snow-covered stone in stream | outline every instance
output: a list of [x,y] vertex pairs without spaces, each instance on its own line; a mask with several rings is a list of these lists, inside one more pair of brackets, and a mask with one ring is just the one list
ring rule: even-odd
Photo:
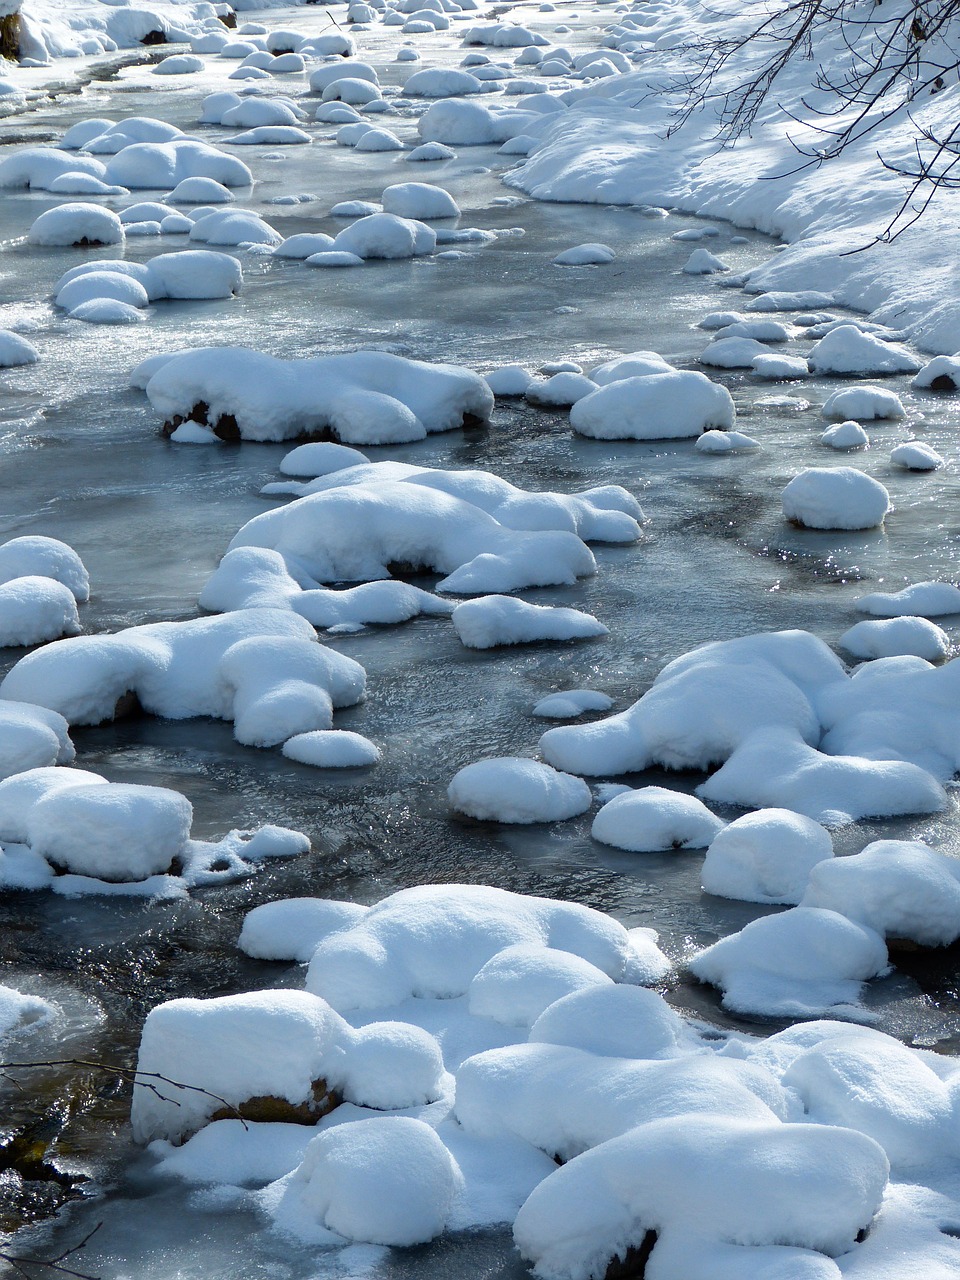
[[914,372],[920,370],[921,362],[903,347],[885,342],[871,334],[865,333],[853,325],[843,325],[832,330],[816,344],[806,356],[813,373],[852,376],[865,376]]
[[105,179],[106,165],[92,156],[80,155],[73,151],[64,151],[54,148],[38,147],[18,149],[0,161],[0,188],[17,189],[48,190],[52,182],[66,174],[85,174],[101,180]]
[[786,809],[768,808],[749,813],[729,824],[715,836],[707,850],[701,873],[702,888],[707,892],[722,897],[767,904],[798,904],[805,893],[809,873],[814,866],[834,856],[830,834],[813,820]]
[[808,468],[793,478],[782,492],[783,513],[786,519],[806,528],[817,529],[860,530],[879,527],[892,508],[888,491],[881,483],[851,466],[831,468]]
[[627,378],[603,386],[577,403],[571,411],[571,425],[579,434],[599,439],[659,439],[698,436],[711,428],[728,429],[734,425],[735,412],[732,398],[726,388],[712,382],[703,374],[687,371],[674,371]]
[[427,142],[415,147],[404,156],[404,160],[408,162],[437,162],[455,158],[455,153],[449,148],[438,142]]
[[468,71],[449,68],[430,68],[414,72],[404,83],[404,96],[419,96],[438,99],[447,98],[457,98],[481,92],[481,82]]
[[746,305],[745,310],[749,312],[778,312],[802,309],[819,308],[832,305],[834,301],[833,295],[818,290],[802,290],[798,291],[774,291],[763,293],[751,299]]
[[588,711],[609,711],[613,705],[613,700],[607,695],[598,691],[587,689],[573,689],[547,695],[539,700],[532,709],[532,713],[536,716],[549,719],[567,719],[574,718]]
[[310,92],[322,94],[327,86],[342,78],[364,81],[375,86],[379,85],[378,73],[372,65],[358,60],[348,59],[323,64],[312,71],[309,80]]
[[675,372],[672,365],[656,352],[645,350],[640,350],[621,356],[617,356],[590,370],[589,377],[598,386],[605,386],[613,382],[655,374]]
[[610,984],[604,986],[593,985],[563,997],[548,1007],[531,1026],[529,1042],[567,1046],[609,1058],[662,1059],[679,1056],[685,1043],[689,1043],[689,1033],[683,1021],[659,994],[637,986]]
[[56,580],[69,589],[77,601],[82,603],[89,599],[89,576],[78,553],[63,541],[40,535],[25,535],[0,544],[0,584],[25,576],[35,575]]
[[910,386],[914,389],[925,389],[950,392],[957,390],[960,385],[960,358],[956,355],[939,355],[926,363],[912,381]]
[[707,846],[725,826],[702,802],[687,794],[656,786],[649,786],[622,793],[606,803],[595,816],[591,831],[593,838],[607,845],[633,852],[651,852],[685,848],[701,848]]
[[26,818],[27,842],[34,852],[64,871],[108,881],[141,881],[152,875],[167,872],[189,839],[193,807],[180,793],[163,788],[125,784],[98,784],[53,788],[34,803]]
[[95,298],[79,304],[68,313],[69,318],[95,324],[130,325],[144,322],[144,317],[138,309],[125,302],[112,299]]
[[820,438],[821,444],[840,451],[869,448],[869,436],[862,426],[851,419],[850,421],[838,423],[824,431]]
[[[202,716],[233,720],[236,739],[248,745],[273,746],[296,734],[331,727],[333,708],[352,705],[364,697],[364,669],[350,659],[318,644],[312,625],[290,611],[256,609],[231,613],[222,617],[143,625],[108,635],[77,637],[52,643],[18,661],[0,687],[2,697],[28,701],[62,714],[71,723],[94,724],[113,719],[118,706],[134,694],[143,710],[174,720]],[[21,768],[54,762],[48,759],[33,759]]]
[[364,259],[353,253],[344,251],[335,251],[331,249],[311,254],[305,261],[306,266],[316,268],[332,268],[337,269],[344,268],[359,267],[364,265]]
[[71,764],[75,757],[75,751],[69,736],[69,726],[64,717],[41,706],[4,697],[0,702],[0,780],[37,767]]
[[591,379],[577,372],[563,370],[552,374],[546,381],[530,380],[524,394],[528,401],[539,406],[564,408],[572,406],[597,390]]
[[155,364],[145,389],[152,404],[165,418],[197,419],[197,404],[209,406],[204,416],[214,427],[222,419],[233,420],[242,439],[279,441],[328,429],[347,442],[357,444],[400,443],[424,438],[427,433],[460,427],[466,415],[485,421],[493,410],[493,396],[483,379],[467,369],[450,365],[431,365],[380,352],[366,351],[287,362],[246,348],[203,348],[173,353],[163,363]]
[[830,826],[867,818],[941,812],[948,804],[942,785],[927,770],[901,758],[881,759],[840,753],[839,744],[830,744],[830,755],[807,744],[794,729],[771,725],[746,736],[718,771],[697,789],[698,794],[711,802],[749,807],[785,807]]
[[259,126],[237,134],[229,139],[230,145],[304,145],[312,142],[311,136],[305,131],[299,128],[290,126]]
[[331,1244],[339,1239],[400,1247],[426,1243],[444,1232],[463,1179],[459,1166],[433,1127],[417,1118],[382,1116],[334,1126],[312,1140],[295,1172],[263,1193],[274,1225],[286,1235],[317,1243],[318,1228],[327,1230]]
[[459,216],[460,209],[453,197],[443,188],[425,183],[400,183],[388,187],[382,192],[381,201],[384,212],[408,219],[420,220],[453,218]]
[[778,1017],[807,1018],[837,1013],[856,1016],[862,983],[887,971],[887,948],[879,934],[831,910],[804,906],[791,908],[781,914],[762,917],[697,954],[687,966],[696,978],[722,989],[724,1007],[742,1013]]
[[288,758],[304,764],[322,768],[350,768],[365,767],[377,763],[381,758],[380,749],[371,741],[358,733],[334,730],[317,730],[292,736],[283,745],[282,754]]
[[276,551],[258,547],[245,547],[229,551],[202,590],[200,597],[201,607],[217,612],[259,608],[291,609],[318,627],[330,628],[342,626],[387,625],[400,623],[423,614],[449,615],[454,607],[452,603],[414,586],[400,581],[368,582],[354,588],[334,590],[302,587],[290,573],[282,556]]
[[622,981],[634,954],[629,932],[611,917],[579,904],[526,896],[487,886],[431,885],[398,891],[347,923],[331,921],[326,936],[319,941],[308,968],[307,987],[341,1011],[390,1007],[414,995],[424,998],[452,998],[466,994],[474,975],[499,951],[514,943],[534,943],[568,952],[587,960],[616,981]]
[[273,901],[255,908],[245,916],[238,944],[245,954],[261,959],[290,960],[307,963],[322,940],[329,934],[363,918],[369,908],[350,902],[309,898],[292,898]]
[[35,645],[62,637],[76,634],[81,630],[75,597],[69,588],[47,576],[25,575],[0,583],[0,647]]
[[436,233],[425,224],[417,220],[400,217],[393,213],[381,212],[362,217],[340,232],[334,240],[333,251],[351,253],[363,259],[403,259],[432,253],[436,245]]
[[0,329],[0,368],[12,368],[36,363],[39,358],[37,350],[31,343],[21,336],[9,330]]
[[694,447],[700,452],[710,454],[734,454],[757,451],[761,448],[760,442],[755,439],[740,432],[730,431],[708,430],[698,437]]
[[585,243],[566,249],[552,259],[554,265],[567,266],[605,265],[615,260],[616,252],[607,245],[596,243]]
[[103,176],[105,180],[132,189],[174,189],[184,178],[197,177],[210,178],[228,188],[252,186],[254,180],[250,169],[240,160],[215,147],[191,140],[178,140],[161,143],[137,143],[126,146],[107,161]]
[[333,236],[328,236],[323,232],[303,232],[295,236],[288,236],[282,244],[278,244],[274,251],[274,257],[291,257],[302,260],[314,253],[322,253],[333,245]]
[[[492,109],[476,101],[450,98],[434,101],[418,120],[418,130],[423,143],[436,142],[452,146],[466,146],[499,144],[524,131],[523,125],[531,119],[527,113]],[[0,167],[0,183],[4,172]]]
[[862,659],[884,658],[900,655],[913,655],[932,662],[943,658],[951,652],[950,638],[942,628],[924,618],[906,615],[887,620],[863,621],[848,629],[839,639],[840,646],[855,657]]
[[801,357],[793,357],[781,354],[756,354],[750,363],[755,376],[763,379],[776,380],[792,380],[810,377],[810,371],[806,360]]
[[845,1034],[839,1030],[797,1055],[782,1076],[784,1084],[798,1092],[811,1125],[841,1126],[865,1134],[881,1146],[896,1171],[915,1169],[933,1160],[954,1159],[960,1152],[960,1140],[957,1135],[955,1094],[944,1080],[910,1048],[879,1032],[863,1033],[863,1028],[850,1028]]
[[377,85],[365,79],[344,76],[328,83],[322,91],[322,102],[340,101],[355,106],[362,106],[379,99],[383,96]]
[[27,843],[29,838],[27,822],[37,802],[55,791],[78,787],[90,787],[97,784],[107,785],[107,780],[95,773],[79,769],[63,767],[39,767],[9,776],[0,782],[0,842]]
[[249,210],[223,209],[207,213],[196,220],[189,234],[190,240],[214,245],[234,247],[239,245],[254,244],[279,245],[284,238],[263,219]]
[[439,1096],[443,1068],[439,1048],[433,1037],[419,1028],[401,1023],[371,1023],[354,1030],[322,999],[305,991],[271,990],[210,999],[177,999],[154,1007],[144,1023],[137,1071],[160,1074],[189,1085],[189,1089],[166,1088],[160,1097],[146,1089],[135,1090],[131,1114],[135,1141],[144,1142],[162,1136],[175,1142],[224,1114],[247,1113],[249,1119],[318,1119],[344,1100],[389,1111],[425,1104]]
[[224,101],[222,110],[218,109],[220,104],[211,98],[204,101],[204,117],[208,123],[214,123],[233,128],[248,129],[263,126],[296,126],[306,117],[306,113],[293,102],[282,98],[242,97],[238,95],[223,95],[224,100],[228,97],[235,99],[231,106]]
[[764,344],[751,338],[741,337],[719,337],[708,345],[699,358],[701,364],[712,367],[738,369],[743,368],[751,368],[757,358],[765,358],[770,355]]
[[98,205],[75,202],[61,205],[42,214],[31,225],[28,235],[29,243],[40,246],[107,245],[124,243],[124,228],[117,214]]
[[204,71],[205,65],[203,58],[192,55],[182,54],[168,56],[153,67],[153,74],[174,75],[194,74]]
[[534,376],[519,364],[512,364],[503,366],[484,375],[485,379],[494,395],[504,397],[523,396],[530,386]]
[[233,202],[236,198],[229,188],[211,178],[203,177],[187,177],[178,183],[167,198],[171,204],[202,205],[215,205]]
[[875,420],[899,420],[905,418],[906,412],[900,399],[894,392],[870,386],[859,386],[836,392],[828,397],[821,410],[822,416],[829,421],[840,421],[851,419],[861,422]]
[[[230,255],[210,250],[186,250],[158,255],[144,263],[135,263],[122,260],[103,260],[82,264],[67,271],[53,288],[59,306],[67,305],[59,300],[62,294],[69,298],[65,291],[83,277],[93,274],[99,282],[104,274],[110,273],[131,279],[143,289],[150,302],[166,299],[199,299],[228,298],[239,292],[242,284],[242,269],[237,259]],[[122,288],[114,291],[119,300],[139,298],[135,289],[124,294]],[[82,291],[78,288],[75,296],[90,296],[85,286]]]
[[467,28],[463,34],[464,44],[469,45],[477,44],[489,47],[506,48],[523,48],[534,45],[545,46],[549,44],[545,37],[517,24],[494,22]]
[[[665,1276],[749,1275],[774,1280],[774,1269],[758,1269],[755,1261],[774,1253],[777,1269],[803,1280],[825,1280],[834,1273],[818,1266],[824,1255],[846,1254],[880,1208],[890,1168],[883,1150],[872,1139],[845,1128],[741,1121],[730,1117],[689,1115],[645,1124],[572,1160],[536,1186],[517,1216],[513,1233],[518,1250],[543,1280],[587,1280],[604,1274],[609,1264],[639,1250],[655,1232],[649,1269]],[[691,1250],[701,1265],[691,1270]]]
[[479,820],[507,823],[526,823],[564,821],[586,811],[593,802],[589,787],[580,779],[529,759],[505,757],[478,761],[460,770],[448,785],[448,799],[452,808]]
[[727,325],[721,326],[715,335],[716,339],[732,337],[744,337],[754,339],[763,343],[776,343],[788,341],[796,332],[793,326],[771,319],[751,319],[739,318]]
[[919,441],[913,440],[897,446],[890,452],[890,460],[895,466],[912,471],[924,472],[936,470],[944,466],[945,462],[944,458],[930,446]]
[[960,936],[960,861],[917,841],[881,840],[867,845],[861,853],[813,867],[801,905],[833,910],[872,929],[888,939],[907,940],[925,947],[951,946]]
[[139,281],[122,273],[89,271],[76,276],[56,292],[56,305],[69,312],[86,302],[98,299],[107,299],[125,303],[136,308],[145,308],[149,302],[147,290]]
[[461,643],[470,648],[480,649],[550,640],[564,640],[590,638],[608,634],[608,629],[592,615],[572,608],[533,605],[513,597],[502,595],[485,595],[457,606],[450,617]]
[[706,275],[730,271],[729,265],[703,247],[692,252],[682,269],[684,274],[693,275]]
[[488,961],[473,978],[467,994],[469,1013],[508,1026],[530,1028],[547,1009],[563,997],[592,988],[615,986],[611,978],[586,960],[566,952],[535,944],[520,944],[505,947]]
[[960,613],[960,588],[950,582],[919,582],[894,593],[873,593],[862,597],[856,602],[859,609],[876,616],[885,617],[919,616],[929,618]]

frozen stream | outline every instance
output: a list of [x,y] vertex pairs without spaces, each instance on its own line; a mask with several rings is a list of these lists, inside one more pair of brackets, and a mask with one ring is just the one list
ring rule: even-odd
[[[744,925],[759,909],[700,892],[701,853],[632,856],[593,842],[589,815],[550,827],[513,828],[451,819],[444,792],[455,770],[484,756],[532,754],[546,723],[531,716],[533,702],[551,690],[587,686],[610,693],[619,711],[641,695],[665,662],[703,642],[777,628],[806,628],[832,643],[858,619],[857,596],[954,574],[960,533],[957,401],[910,391],[908,377],[884,380],[908,406],[908,422],[875,424],[872,449],[852,461],[888,486],[896,509],[883,531],[848,535],[806,533],[783,522],[778,495],[802,467],[829,463],[818,406],[842,382],[819,377],[786,386],[711,370],[734,393],[739,429],[761,441],[759,454],[705,457],[689,441],[603,444],[574,436],[566,414],[501,400],[489,429],[432,436],[421,444],[367,450],[371,458],[491,471],[527,488],[567,491],[619,483],[638,495],[649,520],[639,545],[594,548],[600,573],[571,588],[524,593],[527,600],[586,608],[611,629],[603,640],[470,652],[441,617],[329,640],[368,669],[368,700],[337,718],[381,746],[384,763],[370,770],[318,771],[236,743],[228,723],[141,718],[73,732],[79,764],[117,780],[176,787],[192,801],[198,838],[272,821],[310,834],[312,855],[268,866],[257,877],[169,904],[11,893],[0,902],[0,979],[68,1003],[76,1029],[70,1052],[131,1063],[145,1012],[162,999],[297,983],[298,968],[249,961],[234,949],[242,914],[258,903],[296,894],[375,901],[398,887],[431,882],[474,882],[580,901],[660,931],[662,948],[675,959]],[[246,345],[289,358],[372,345],[418,359],[451,361],[486,371],[503,364],[573,360],[584,366],[644,347],[691,368],[709,336],[695,326],[708,311],[741,308],[745,297],[712,278],[680,274],[692,246],[669,237],[697,220],[676,214],[656,219],[635,208],[535,204],[500,184],[511,160],[490,147],[460,147],[457,160],[414,167],[398,153],[361,155],[333,143],[334,126],[313,126],[312,147],[242,147],[258,181],[249,204],[285,235],[340,228],[326,213],[340,199],[375,199],[391,181],[438,181],[462,206],[461,226],[515,231],[454,261],[379,262],[339,273],[243,253],[244,293],[232,302],[157,303],[145,324],[118,328],[67,321],[48,298],[54,282],[84,251],[31,248],[23,239],[32,219],[58,201],[44,193],[6,192],[0,207],[0,327],[19,327],[41,351],[41,363],[0,377],[0,541],[29,532],[59,537],[78,549],[90,571],[94,596],[80,614],[87,633],[197,615],[196,595],[238,527],[271,503],[258,495],[289,446],[243,443],[203,449],[170,444],[142,394],[127,387],[129,369],[150,354],[203,345]],[[51,1071],[41,1087],[44,1105],[62,1105],[66,1126],[57,1159],[93,1175],[105,1194],[76,1204],[53,1225],[20,1232],[20,1251],[60,1252],[102,1218],[105,1225],[83,1256],[83,1268],[103,1278],[298,1280],[348,1272],[265,1231],[241,1195],[231,1202],[158,1179],[123,1127],[128,1100]],[[202,95],[226,84],[205,74],[171,84],[137,66],[4,125],[0,155],[93,116],[151,115],[194,130]],[[866,994],[881,1029],[948,1052],[958,1051],[956,956],[905,962]],[[489,1233],[391,1255],[355,1250],[351,1274],[430,1277],[524,1276],[506,1233]],[[960,852],[956,809],[936,819],[853,823],[837,835],[838,852],[853,853],[882,836],[926,837],[947,852]],[[709,247],[739,272],[764,261],[776,247],[761,236],[721,224]],[[887,456],[896,442],[921,437],[948,460],[936,474],[896,472]],[[720,1011],[716,991],[680,983],[668,998],[717,1024],[761,1031]],[[391,85],[408,73],[392,61],[401,36],[377,27],[360,45]],[[556,268],[553,255],[580,242],[606,242],[618,253],[610,267]],[[571,46],[596,43],[566,2],[552,15],[521,7],[524,22],[550,29],[567,19]],[[456,31],[417,39],[426,65],[457,65],[462,54]],[[329,22],[322,10],[270,11],[270,25],[317,31]],[[2,1087],[14,1128],[29,1118],[38,1098]],[[126,257],[145,260],[161,250],[156,239],[128,239]],[[404,142],[415,136],[416,112],[386,118]],[[296,206],[270,204],[274,198],[306,191],[318,199]],[[669,786],[693,790],[701,775],[670,776]],[[206,126],[197,135],[219,145],[231,131]],[[24,651],[2,650],[4,674]],[[665,779],[646,773],[625,779],[636,786]],[[303,92],[302,75],[277,92]],[[158,197],[141,191],[110,206]]]

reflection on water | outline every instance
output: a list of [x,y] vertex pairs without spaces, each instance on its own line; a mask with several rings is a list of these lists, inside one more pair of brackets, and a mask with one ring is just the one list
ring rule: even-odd
[[[371,901],[408,884],[466,881],[577,900],[660,930],[663,949],[679,958],[761,913],[699,892],[700,854],[628,855],[593,843],[589,815],[552,828],[505,828],[449,818],[444,789],[456,769],[485,755],[532,753],[545,726],[529,710],[546,691],[586,685],[607,691],[621,710],[643,691],[666,661],[698,644],[764,629],[806,627],[832,643],[858,616],[853,602],[867,590],[953,573],[959,535],[956,401],[910,391],[905,378],[885,380],[907,403],[908,423],[870,425],[871,451],[839,458],[821,447],[818,407],[839,381],[811,378],[798,391],[813,407],[762,406],[772,387],[726,372],[744,430],[764,444],[760,454],[705,458],[689,442],[605,443],[574,438],[566,415],[501,403],[488,430],[451,433],[414,445],[368,452],[429,466],[485,468],[528,488],[572,489],[617,482],[638,495],[650,520],[637,547],[597,547],[598,575],[571,588],[530,591],[529,600],[587,608],[611,629],[603,640],[482,652],[464,650],[447,620],[431,618],[330,640],[369,671],[367,702],[338,715],[338,727],[362,731],[384,749],[376,769],[320,772],[236,743],[227,724],[139,719],[74,732],[80,764],[114,780],[174,786],[193,802],[200,838],[271,821],[307,831],[315,852],[236,884],[163,905],[10,893],[0,904],[0,950],[7,975],[76,1009],[104,1009],[77,1032],[83,1053],[131,1062],[145,1010],[163,998],[298,983],[299,969],[250,961],[234,945],[244,911],[277,896],[310,894]],[[239,525],[267,507],[258,489],[275,475],[286,446],[182,447],[163,440],[144,396],[127,388],[128,371],[147,355],[194,345],[236,343],[295,358],[373,342],[410,356],[477,366],[573,359],[587,366],[614,353],[650,347],[690,367],[708,336],[692,326],[708,311],[742,306],[743,295],[679,272],[691,248],[668,237],[692,218],[648,219],[635,209],[505,203],[498,175],[508,163],[491,148],[473,148],[423,174],[393,155],[360,155],[323,140],[310,148],[244,149],[259,178],[251,204],[285,233],[339,229],[326,212],[340,198],[375,198],[390,181],[440,181],[463,207],[462,227],[524,228],[458,261],[377,263],[352,272],[327,272],[244,254],[245,292],[232,303],[157,303],[145,324],[121,330],[69,322],[46,299],[58,276],[79,259],[75,250],[37,250],[17,241],[54,198],[42,193],[7,192],[0,208],[0,321],[26,331],[43,356],[38,366],[4,372],[0,389],[0,538],[43,532],[75,545],[91,572],[94,596],[81,615],[88,632],[196,614],[196,594]],[[127,1102],[106,1089],[77,1119],[62,1153],[116,1188],[52,1229],[59,1250],[102,1217],[105,1226],[85,1252],[83,1266],[104,1277],[323,1277],[334,1266],[271,1235],[263,1242],[245,1195],[222,1199],[157,1183],[148,1158],[134,1156],[122,1124]],[[851,461],[888,485],[897,508],[882,532],[846,535],[807,533],[783,523],[778,494],[801,467]],[[945,1048],[959,1002],[953,962],[911,957],[899,975],[875,984],[868,999],[884,1029]],[[195,93],[161,91],[129,70],[117,86],[99,84],[24,121],[32,138],[93,115],[156,114],[191,129],[198,115]],[[380,1277],[523,1276],[506,1236],[493,1231],[395,1255],[375,1267]],[[879,836],[926,836],[944,850],[959,851],[954,811],[938,818],[855,824],[837,835],[840,852],[855,852]],[[888,449],[916,434],[949,460],[943,472],[919,476],[891,469]],[[557,269],[550,262],[558,250],[586,240],[609,243],[619,256],[609,268]],[[714,991],[679,983],[669,997],[701,1018],[761,1031],[720,1012]],[[726,227],[711,245],[738,271],[764,260],[771,244],[753,233],[738,246]],[[701,776],[653,773],[627,778],[693,790]],[[327,19],[300,8],[270,21],[311,30]],[[0,1089],[12,1126],[30,1105],[7,1084]],[[130,239],[125,256],[143,261],[161,248],[157,239]],[[362,43],[391,60],[397,39],[371,32]],[[293,207],[268,203],[285,192],[315,192],[318,201]],[[454,39],[436,36],[437,60],[459,61]],[[68,1092],[70,1072],[59,1072],[43,1088]],[[406,138],[416,125],[412,114],[390,122]],[[229,131],[204,128],[199,135],[217,142]],[[2,671],[21,655],[3,652]]]

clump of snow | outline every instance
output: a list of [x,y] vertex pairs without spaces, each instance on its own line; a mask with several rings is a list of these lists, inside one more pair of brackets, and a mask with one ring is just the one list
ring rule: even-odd
[[420,220],[454,218],[460,215],[460,209],[453,197],[441,187],[425,183],[403,183],[390,186],[383,191],[381,201],[384,212],[408,219]]
[[805,906],[791,908],[781,914],[759,918],[696,955],[688,964],[693,976],[722,990],[724,1007],[742,1013],[802,1018],[855,1011],[863,982],[888,970],[886,946],[879,934],[832,910]]
[[699,848],[707,846],[726,825],[699,800],[686,794],[655,786],[647,786],[635,791],[621,793],[605,804],[596,815],[591,830],[592,837],[602,843],[633,852],[650,852],[682,848]]
[[898,655],[913,655],[929,661],[938,661],[951,653],[950,637],[938,626],[924,618],[906,615],[887,620],[861,622],[848,629],[840,638],[839,645],[857,658],[866,659],[885,658]]
[[890,460],[894,465],[908,470],[924,472],[936,470],[944,466],[945,462],[944,458],[930,446],[919,441],[913,440],[895,447],[890,454]]
[[305,1121],[318,1119],[343,1099],[389,1111],[419,1105],[439,1097],[443,1068],[439,1048],[433,1037],[415,1026],[397,1023],[371,1023],[355,1031],[323,999],[306,992],[276,990],[208,999],[178,999],[156,1006],[145,1020],[138,1059],[139,1073],[157,1072],[194,1088],[172,1091],[174,1096],[159,1096],[145,1088],[135,1090],[131,1115],[135,1139],[143,1143],[159,1137],[177,1141],[224,1114],[232,1115],[260,1099],[275,1099],[292,1119],[298,1109]]
[[901,346],[885,342],[853,325],[841,325],[828,333],[812,348],[807,357],[810,367],[815,373],[854,376],[916,372],[922,363]]
[[24,575],[0,584],[0,647],[33,645],[77,633],[81,630],[75,597],[69,588],[49,577],[33,575]]
[[857,604],[862,611],[881,617],[919,616],[929,618],[951,614],[960,613],[960,588],[951,583],[939,582],[921,582],[909,586],[896,593],[873,593],[858,599]]
[[706,275],[729,271],[731,267],[717,256],[712,254],[706,248],[698,248],[692,252],[682,269],[684,274],[693,275]]
[[566,1046],[611,1058],[652,1059],[678,1057],[688,1036],[684,1022],[659,994],[639,987],[611,983],[607,985],[594,984],[560,998],[543,1011],[530,1028],[529,1042]]
[[956,390],[960,384],[960,359],[954,355],[940,355],[927,362],[911,382],[911,387],[915,389],[925,389],[950,392]]
[[769,808],[747,814],[731,823],[716,835],[708,848],[701,873],[703,890],[717,896],[767,904],[798,904],[803,897],[811,868],[834,856],[830,834],[812,819],[785,809]]
[[880,482],[860,471],[849,467],[808,468],[793,478],[783,490],[782,501],[785,518],[807,528],[860,530],[878,527],[892,508],[888,492]]
[[0,368],[18,367],[35,363],[39,360],[39,355],[35,347],[28,341],[20,335],[10,331],[0,329]]
[[28,233],[28,240],[31,244],[50,247],[61,246],[86,246],[122,244],[124,240],[124,227],[116,213],[96,205],[81,203],[67,203],[43,213],[33,222]]
[[608,634],[608,629],[592,615],[572,608],[533,605],[512,597],[500,595],[486,595],[457,606],[450,617],[462,643],[470,648],[478,649],[548,640],[564,640],[590,638]]
[[532,713],[536,716],[551,719],[568,719],[576,717],[588,711],[609,711],[613,705],[613,700],[607,695],[599,691],[587,689],[573,689],[547,695],[536,703]]
[[596,243],[586,243],[564,250],[553,259],[554,265],[567,266],[605,265],[613,261],[616,257],[616,252],[607,245]]
[[503,366],[484,375],[485,379],[494,395],[503,397],[524,396],[534,378],[522,365],[512,364]]
[[822,415],[826,420],[841,421],[851,419],[861,422],[888,419],[897,420],[905,418],[906,414],[902,403],[895,393],[881,388],[862,386],[836,392],[829,396],[822,408]]
[[530,380],[524,394],[530,403],[546,407],[570,407],[592,394],[596,388],[591,379],[571,370],[562,370],[554,373],[544,382]]
[[760,442],[755,439],[740,432],[730,431],[708,430],[698,437],[694,447],[700,452],[710,454],[733,454],[756,451],[761,448]]
[[712,367],[736,369],[753,367],[757,359],[768,359],[769,355],[763,343],[748,337],[730,337],[718,336],[707,347],[699,358],[701,364]]
[[478,761],[459,770],[448,786],[448,800],[452,808],[480,820],[515,823],[564,821],[586,811],[592,803],[590,789],[582,780],[535,761],[521,758],[497,758]]
[[852,420],[836,424],[824,431],[820,438],[821,443],[837,450],[849,450],[869,448],[869,437],[863,427],[857,422]]
[[811,376],[807,361],[803,358],[777,354],[756,354],[750,363],[756,377],[778,381],[799,379]]
[[71,764],[75,757],[75,751],[69,736],[69,725],[64,717],[43,707],[26,702],[17,701],[6,696],[0,700],[0,780],[24,771],[47,766]]
[[[424,438],[428,432],[448,430],[461,425],[466,415],[485,421],[493,409],[493,395],[479,375],[453,365],[430,365],[381,352],[367,351],[288,362],[244,348],[202,348],[174,354],[154,369],[144,388],[153,406],[168,420],[189,418],[216,426],[223,418],[231,421],[244,439],[277,441],[327,429],[349,444],[397,443]],[[196,412],[199,404],[208,406],[202,417]]]
[[861,853],[812,867],[802,905],[828,909],[860,923],[888,939],[909,940],[923,946],[951,946],[960,936],[960,862],[918,841],[882,840],[868,844]]
[[62,541],[41,535],[25,535],[0,544],[0,584],[22,577],[34,575],[55,580],[68,588],[78,602],[83,603],[89,599],[89,575],[80,557],[74,549]]
[[464,1178],[455,1160],[433,1128],[417,1118],[384,1116],[334,1126],[311,1140],[297,1169],[281,1184],[270,1188],[270,1213],[276,1225],[287,1234],[314,1241],[318,1225],[348,1240],[395,1246],[422,1244],[443,1233]]
[[358,733],[334,730],[317,730],[292,736],[283,745],[282,754],[288,758],[304,764],[325,768],[352,768],[369,766],[380,761],[381,755],[379,748],[371,741]]
[[711,428],[728,429],[734,425],[735,412],[732,398],[726,388],[712,382],[703,374],[687,371],[675,371],[624,378],[607,384],[577,402],[571,411],[571,425],[579,434],[598,439],[656,439],[698,436]]
[[436,245],[436,235],[427,225],[417,220],[400,217],[393,213],[381,212],[362,217],[339,233],[334,240],[333,251],[351,253],[362,259],[403,259],[432,253]]
[[612,979],[591,963],[570,953],[536,944],[519,944],[505,947],[488,961],[473,978],[468,991],[468,1009],[471,1014],[508,1026],[530,1028],[548,1008],[563,997],[592,988],[614,986]]

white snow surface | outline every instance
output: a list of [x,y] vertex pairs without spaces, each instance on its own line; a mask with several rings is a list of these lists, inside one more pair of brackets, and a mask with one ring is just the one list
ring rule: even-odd
[[452,611],[451,620],[459,638],[466,647],[478,649],[551,640],[565,640],[593,638],[608,634],[608,629],[592,615],[572,608],[534,605],[506,595],[485,595],[459,605]]
[[804,527],[815,529],[870,529],[882,524],[887,514],[893,509],[888,490],[878,481],[851,466],[830,468],[808,468],[792,479],[781,493],[784,517]]
[[504,757],[481,760],[464,767],[454,776],[448,787],[448,800],[452,808],[477,819],[511,823],[525,823],[561,821],[585,812],[593,802],[590,789],[582,779],[556,771],[547,765],[529,759]]
[[683,848],[701,848],[709,844],[726,825],[695,797],[661,787],[647,786],[634,791],[623,792],[606,803],[595,817],[591,831],[594,838],[602,843],[633,852],[651,852]]
[[813,820],[786,809],[768,808],[746,814],[728,825],[714,837],[707,851],[701,873],[703,890],[718,896],[768,904],[798,904],[804,896],[809,874],[816,865],[834,857],[830,833]]

